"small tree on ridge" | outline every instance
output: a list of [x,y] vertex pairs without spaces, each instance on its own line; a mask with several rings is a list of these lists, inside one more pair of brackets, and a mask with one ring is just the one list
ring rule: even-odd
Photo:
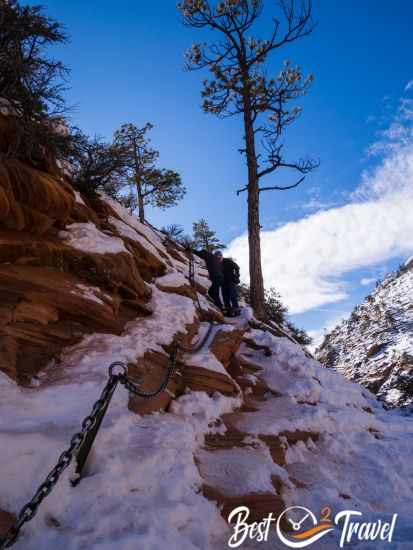
[[216,236],[216,232],[210,229],[209,225],[205,219],[202,219],[197,222],[193,222],[193,240],[196,247],[201,247],[209,252],[225,248],[225,245],[220,242]]
[[165,234],[168,238],[172,240],[179,241],[183,236],[184,231],[183,227],[178,224],[170,224],[170,225],[162,227],[161,232]]
[[[156,168],[155,163],[159,156],[159,152],[150,147],[150,140],[146,135],[154,126],[148,122],[143,128],[139,128],[133,124],[129,123],[122,126],[115,134],[114,143],[124,148],[127,158],[127,164],[130,174],[130,181],[133,185],[137,208],[140,221],[144,224],[145,216],[145,205],[149,204],[163,209],[176,205],[178,201],[182,199],[186,191],[179,174],[173,170]],[[133,197],[129,199],[133,205]]]
[[73,183],[78,190],[87,195],[92,195],[100,190],[104,191],[110,196],[117,199],[120,191],[127,180],[127,168],[125,162],[125,153],[123,148],[113,143],[106,142],[103,138],[96,136],[93,138],[89,138],[79,130],[74,137],[75,143],[74,151],[70,158],[70,164],[73,171],[72,178]]

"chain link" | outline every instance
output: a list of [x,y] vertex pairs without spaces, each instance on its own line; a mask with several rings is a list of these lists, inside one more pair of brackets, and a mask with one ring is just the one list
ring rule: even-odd
[[194,259],[192,250],[190,250],[189,255],[189,269],[188,278],[192,287],[195,287],[195,274]]
[[153,398],[157,396],[161,393],[166,389],[174,374],[176,370],[176,366],[177,356],[179,345],[174,342],[170,356],[171,364],[168,369],[167,374],[164,380],[161,384],[156,390],[152,391],[147,391],[142,389],[132,382],[125,376],[120,379],[120,382],[128,391],[136,396],[147,398]]
[[188,278],[190,283],[195,293],[197,303],[199,310],[199,316],[201,320],[207,320],[205,313],[202,307],[200,302],[196,285],[195,276],[195,266],[193,249],[189,249],[189,269]]
[[69,448],[61,454],[55,467],[50,471],[45,480],[39,487],[32,499],[24,505],[17,517],[16,523],[9,529],[4,538],[0,539],[0,550],[11,547],[15,543],[23,525],[35,516],[40,505],[45,498],[50,494],[63,472],[69,465],[88,434],[93,428],[96,422],[96,418],[111,398],[119,381],[127,375],[123,374],[117,375],[110,374],[109,379],[101,394],[100,398],[96,401],[90,414],[83,421],[81,425],[81,431],[75,433],[71,439]]
[[[90,414],[84,418],[81,424],[81,430],[73,435],[70,441],[70,445],[60,456],[56,465],[49,473],[42,484],[40,485],[32,499],[23,506],[18,515],[15,523],[0,540],[0,550],[3,550],[10,547],[15,543],[24,524],[32,519],[36,514],[41,503],[51,492],[59,480],[60,476],[69,465],[82,446],[88,436],[94,429],[100,416],[106,409],[119,382],[132,394],[152,399],[166,389],[176,370],[176,361],[178,349],[178,345],[174,343],[171,354],[171,365],[164,381],[156,391],[150,392],[141,389],[128,379],[126,366],[120,362],[112,363],[109,368],[109,378],[99,398],[94,404]],[[120,369],[119,373],[114,371]]]

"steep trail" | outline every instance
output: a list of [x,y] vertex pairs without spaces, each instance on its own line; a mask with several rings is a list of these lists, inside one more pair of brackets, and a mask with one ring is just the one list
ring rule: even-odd
[[[193,286],[188,279],[189,260],[181,246],[165,241],[158,230],[140,223],[108,197],[83,198],[52,175],[47,177],[31,168],[17,165],[3,167],[16,185],[7,186],[8,204],[1,197],[0,318],[0,507],[3,524],[30,498],[58,458],[106,383],[108,366],[116,360],[127,364],[128,375],[148,391],[154,390],[166,376],[172,344],[179,342],[178,371],[166,390],[153,399],[137,398],[118,388],[96,439],[81,482],[73,488],[74,465],[65,471],[52,493],[47,497],[15,546],[19,550],[66,548],[70,550],[134,549],[159,550],[166,542],[172,550],[216,550],[225,548],[231,531],[226,522],[229,510],[239,503],[248,504],[255,519],[293,504],[307,506],[317,514],[328,503],[334,510],[358,509],[368,518],[381,518],[399,512],[396,550],[408,550],[413,536],[410,519],[413,490],[413,427],[410,418],[395,411],[387,412],[369,391],[322,366],[288,337],[259,329],[247,307],[240,320],[226,320],[206,298],[209,283],[204,264],[197,259]],[[45,223],[35,227],[29,220],[38,215]]]

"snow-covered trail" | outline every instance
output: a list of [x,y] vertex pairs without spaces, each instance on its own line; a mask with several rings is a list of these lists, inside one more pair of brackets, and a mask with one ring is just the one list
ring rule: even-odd
[[[386,412],[370,393],[306,357],[300,348],[285,339],[257,330],[249,330],[248,337],[258,345],[272,348],[271,357],[242,343],[238,356],[244,367],[242,375],[250,384],[251,392],[244,390],[244,400],[248,395],[249,411],[240,412],[241,399],[190,391],[174,401],[169,412],[140,417],[127,409],[127,395],[123,388],[118,388],[95,445],[85,477],[75,489],[69,484],[70,470],[65,474],[53,492],[43,503],[36,518],[25,527],[16,549],[65,548],[72,550],[103,548],[158,550],[167,540],[171,549],[222,549],[230,531],[215,504],[204,497],[201,490],[205,483],[218,486],[231,498],[252,492],[276,494],[274,477],[282,483],[282,497],[286,505],[300,504],[317,511],[322,503],[337,509],[349,508],[362,511],[366,518],[387,517],[396,510],[399,515],[398,543],[391,549],[407,550],[413,536],[409,524],[412,499],[413,463],[408,459],[413,449],[413,426],[410,419],[395,412]],[[32,494],[51,466],[88,409],[105,377],[105,368],[129,337],[136,347],[123,352],[129,357],[146,349],[139,346],[138,329],[132,325],[126,330],[124,342],[108,340],[108,348],[102,347],[103,336],[95,336],[99,348],[93,351],[93,338],[88,344],[89,353],[84,355],[85,344],[66,351],[66,378],[35,389],[20,389],[1,377],[0,434],[2,449],[0,467],[5,474],[1,499],[1,508],[17,510]],[[297,431],[319,435],[316,442],[308,438],[286,447],[285,463],[278,464],[272,460],[270,447],[263,443],[264,438],[282,438],[285,433]],[[204,437],[224,436],[230,425],[246,435],[242,446],[210,451]],[[155,292],[153,301],[171,300],[182,306],[193,302],[184,298]],[[208,343],[199,352],[198,363],[214,367]],[[253,388],[264,383],[270,391],[255,399]],[[334,548],[334,538],[318,542],[320,549]],[[142,337],[148,326],[149,320],[139,322]],[[267,547],[283,548],[274,537]],[[191,317],[191,312],[181,312],[183,324]],[[167,326],[159,337],[168,342]],[[250,363],[257,368],[253,373],[247,367]],[[376,543],[375,549],[387,548]],[[80,382],[75,382],[78,368]],[[364,550],[367,546],[352,546]]]
[[[220,450],[215,443],[197,454],[201,473],[206,482],[224,489],[234,506],[243,502],[242,497],[256,491],[274,496],[274,507],[279,496],[283,506],[305,506],[319,514],[322,507],[329,506],[333,511],[354,510],[362,512],[364,521],[389,520],[395,512],[399,516],[393,549],[404,550],[410,549],[413,538],[413,527],[411,521],[413,481],[413,463],[410,459],[413,442],[413,424],[411,419],[396,411],[387,412],[367,390],[320,366],[318,362],[307,358],[299,347],[286,340],[258,330],[250,330],[247,336],[257,344],[272,349],[272,356],[252,350],[248,345],[242,344],[238,356],[247,368],[244,374],[257,387],[265,382],[268,392],[249,392],[247,409],[224,415],[225,430],[235,430],[245,438],[231,436],[231,447]],[[316,543],[320,549],[338,548],[337,531]],[[273,534],[266,548],[286,548]],[[372,543],[353,542],[349,547],[365,550],[372,547]],[[380,550],[390,548],[387,542],[374,541],[373,547]],[[263,543],[247,544],[245,548],[263,548]],[[284,451],[278,447],[280,442],[286,444]],[[270,458],[277,454],[277,464]],[[248,365],[254,366],[254,371],[248,371]]]
[[[221,533],[225,525],[215,505],[204,498],[200,492],[201,480],[193,457],[212,421],[239,405],[239,400],[193,392],[180,398],[172,408],[173,414],[157,413],[143,418],[128,410],[128,394],[122,387],[118,387],[94,446],[85,477],[76,488],[71,487],[72,466],[65,472],[52,494],[45,499],[36,517],[24,527],[24,534],[15,546],[22,549],[55,548],[135,548],[138,541],[140,548],[158,550],[160,540],[168,540],[171,548],[208,548],[212,532]],[[2,486],[0,508],[16,511],[29,499],[54,464],[96,399],[106,380],[107,368],[113,360],[134,361],[148,350],[160,349],[162,344],[170,344],[175,333],[194,321],[195,310],[192,301],[179,295],[162,293],[154,287],[152,305],[155,313],[152,317],[129,324],[122,336],[92,335],[65,353],[58,379],[50,378],[49,371],[44,372],[40,386],[32,389],[21,389],[0,373],[0,425]]]

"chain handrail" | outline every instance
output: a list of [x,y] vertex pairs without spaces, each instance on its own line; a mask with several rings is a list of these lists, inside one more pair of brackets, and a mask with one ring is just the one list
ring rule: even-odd
[[[85,417],[81,424],[81,430],[75,433],[70,440],[70,446],[61,454],[55,467],[51,470],[30,501],[23,506],[17,516],[17,520],[14,525],[10,527],[6,534],[0,538],[0,550],[4,550],[10,547],[15,543],[24,524],[31,520],[35,516],[40,505],[51,492],[59,480],[61,475],[82,449],[83,445],[87,444],[81,466],[76,470],[79,477],[81,469],[85,463],[98,430],[119,382],[132,394],[149,399],[155,397],[166,389],[176,370],[176,362],[179,345],[174,342],[170,355],[171,364],[164,380],[156,390],[149,392],[140,388],[128,378],[126,365],[119,361],[111,364],[108,370],[109,378],[98,399],[94,404],[89,415]],[[75,485],[80,478],[71,483]],[[114,372],[119,368],[120,372]]]
[[199,311],[199,315],[201,319],[207,320],[204,310],[201,305],[198,294],[198,291],[196,286],[195,275],[195,270],[194,253],[192,248],[188,248],[189,260],[189,266],[188,279],[194,291]]
[[198,351],[202,349],[209,338],[213,328],[214,328],[215,324],[210,322],[208,328],[203,337],[200,338],[193,346],[189,347],[185,346],[181,343],[179,347],[180,347],[180,349],[186,353],[193,354],[197,353]]
[[153,398],[163,392],[167,387],[176,369],[177,354],[179,346],[178,344],[174,343],[170,355],[171,365],[168,369],[165,379],[157,389],[153,391],[146,391],[139,388],[135,383],[130,381],[126,376],[119,380],[121,384],[125,386],[128,391],[136,396],[147,398]]

